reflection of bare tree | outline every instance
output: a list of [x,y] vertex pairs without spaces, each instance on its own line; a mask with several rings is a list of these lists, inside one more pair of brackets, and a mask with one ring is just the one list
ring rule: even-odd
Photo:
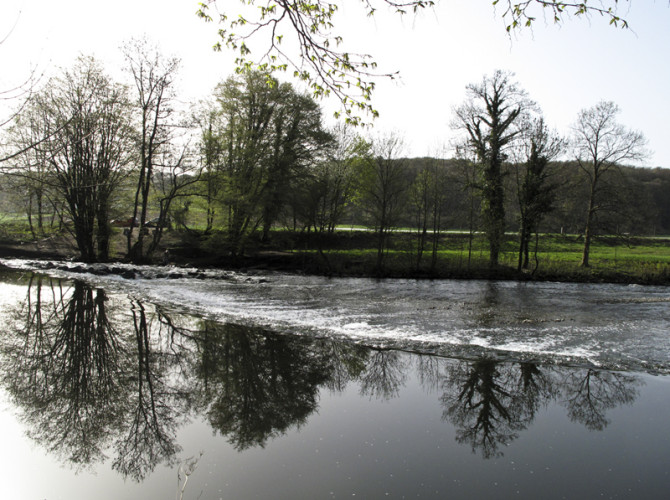
[[328,360],[329,370],[329,376],[326,382],[326,386],[333,392],[340,392],[344,391],[348,383],[360,377],[366,367],[366,362],[370,350],[359,345],[328,340],[317,340],[314,346]]
[[53,299],[46,305],[43,300],[44,288],[41,277],[28,287],[28,298],[25,304],[23,327],[3,347],[4,383],[17,404],[24,410],[24,418],[31,426],[30,435],[36,440],[76,464],[87,464],[103,456],[103,449],[110,438],[111,430],[119,421],[118,405],[122,389],[117,377],[119,356],[125,347],[107,319],[105,291],[91,289],[79,282],[74,283],[66,302],[61,301],[65,294],[51,283],[47,289]]
[[448,369],[448,378],[446,390],[442,398],[442,405],[446,408],[442,418],[450,420],[457,428],[456,440],[460,443],[469,443],[474,451],[480,449],[484,458],[496,457],[502,454],[499,450],[500,445],[506,446],[517,437],[517,432],[525,426],[509,409],[512,405],[513,396],[509,393],[510,375],[506,369],[501,373],[498,369],[498,363],[491,360],[484,359],[471,363],[460,363]]
[[488,359],[482,359],[471,363],[462,362],[448,366],[444,386],[444,393],[441,399],[444,409],[443,418],[452,422],[456,427],[456,440],[461,443],[469,443],[473,450],[480,450],[484,458],[501,456],[500,446],[507,446],[518,437],[518,432],[524,429],[532,422],[539,407],[548,401],[554,392],[552,379],[532,363],[512,364],[504,364]]
[[512,409],[512,414],[526,415],[525,418],[529,424],[533,420],[539,409],[547,405],[550,401],[554,399],[557,393],[556,382],[551,371],[547,369],[541,370],[537,364],[529,362],[522,362],[515,366],[518,368],[518,374],[515,385],[512,390],[518,397],[513,398],[513,403],[521,407]]
[[457,440],[462,443],[469,443],[474,451],[479,449],[485,458],[501,456],[500,446],[506,446],[518,436],[518,432],[526,428],[534,419],[540,408],[559,398],[566,407],[570,418],[585,425],[589,430],[602,430],[607,424],[606,411],[623,404],[631,404],[637,396],[640,380],[627,374],[589,369],[583,370],[557,368],[543,369],[533,363],[525,362],[516,364],[496,362],[492,360],[482,359],[471,363],[463,362],[447,366],[442,402],[444,409],[443,418],[451,421],[457,428]]
[[562,383],[562,402],[567,409],[570,419],[583,424],[590,430],[602,430],[610,423],[606,417],[606,411],[624,404],[632,404],[637,397],[639,392],[637,388],[642,383],[639,379],[623,373],[587,369],[578,371],[574,370],[567,372]]
[[172,462],[180,449],[175,440],[178,414],[183,401],[182,395],[173,391],[168,385],[169,381],[165,375],[171,363],[170,356],[161,350],[152,348],[150,330],[144,305],[137,300],[131,304],[136,346],[133,358],[136,362],[135,372],[130,377],[128,396],[126,403],[126,419],[130,424],[126,431],[126,435],[116,443],[117,457],[113,465],[114,469],[140,482],[159,462]]
[[397,396],[400,387],[404,385],[407,377],[405,371],[407,366],[398,351],[374,349],[371,353],[367,360],[366,370],[361,376],[361,393],[367,395],[381,399],[388,400]]
[[211,425],[223,435],[228,436],[232,444],[239,450],[258,445],[264,446],[268,439],[281,435],[292,426],[300,426],[317,407],[318,399],[318,387],[326,382],[332,372],[325,356],[311,345],[308,341],[236,325],[222,325],[205,321],[199,339],[200,360],[195,370],[200,381],[198,389],[202,409],[207,412]]
[[21,327],[3,336],[0,351],[4,371],[3,382],[22,412],[24,421],[30,426],[29,435],[50,451],[79,466],[89,465],[104,458],[105,450],[112,446],[118,451],[113,467],[124,475],[139,481],[161,461],[170,462],[179,448],[175,443],[176,417],[188,401],[181,392],[170,387],[166,374],[173,364],[174,353],[155,345],[161,330],[152,332],[151,321],[142,303],[134,303],[132,313],[133,331],[118,329],[112,323],[106,292],[75,281],[71,287],[63,287],[61,282],[34,276],[29,282],[27,298],[16,311],[17,321]]
[[435,356],[427,355],[417,355],[417,371],[420,381],[422,387],[429,391],[438,390],[441,376],[440,372],[444,359]]

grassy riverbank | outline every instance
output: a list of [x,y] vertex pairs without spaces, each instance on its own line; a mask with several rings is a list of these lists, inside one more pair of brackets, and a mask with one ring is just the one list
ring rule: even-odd
[[380,269],[377,265],[376,234],[371,231],[342,230],[326,236],[286,231],[275,231],[267,244],[251,239],[244,258],[234,261],[220,251],[220,237],[191,234],[169,249],[175,261],[198,261],[202,264],[229,267],[276,269],[334,276],[371,276],[405,278],[507,279],[656,284],[670,284],[670,237],[624,238],[609,236],[597,237],[591,247],[591,267],[580,268],[583,240],[576,235],[540,235],[528,269],[517,272],[518,255],[516,235],[509,234],[501,254],[499,268],[489,269],[487,243],[483,235],[474,235],[471,241],[469,233],[451,232],[441,237],[434,263],[429,248],[425,250],[419,260],[415,235],[409,232],[397,232],[392,235]]
[[[589,269],[580,267],[583,239],[574,235],[543,234],[537,240],[537,251],[530,255],[530,268],[517,273],[518,253],[516,235],[509,234],[502,251],[499,268],[489,269],[487,245],[484,235],[474,235],[471,240],[469,233],[451,232],[441,236],[434,262],[430,248],[419,258],[415,235],[409,232],[395,232],[391,237],[380,269],[377,264],[376,236],[374,232],[362,230],[340,230],[331,235],[319,236],[313,234],[284,231],[273,231],[269,242],[262,243],[256,238],[250,238],[244,257],[234,260],[224,250],[224,235],[174,231],[166,233],[161,250],[155,254],[154,262],[161,263],[164,258],[164,249],[168,249],[170,263],[177,265],[192,265],[209,267],[270,269],[336,276],[369,276],[411,278],[503,279],[656,284],[670,284],[670,237],[643,237],[627,238],[604,236],[596,238],[592,245]],[[25,232],[16,231],[12,234],[5,233],[0,242],[0,256],[60,259],[75,259],[77,252],[70,239],[62,234],[32,241]],[[119,230],[112,245],[112,256],[117,260],[123,260],[124,240]]]

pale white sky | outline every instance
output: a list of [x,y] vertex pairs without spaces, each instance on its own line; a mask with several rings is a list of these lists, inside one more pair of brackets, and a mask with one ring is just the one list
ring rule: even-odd
[[[645,165],[670,167],[670,10],[667,0],[635,0],[624,4],[620,13],[630,21],[631,30],[615,29],[599,18],[570,20],[560,26],[538,19],[533,31],[522,30],[510,39],[489,0],[442,0],[435,9],[402,18],[380,10],[372,20],[360,16],[358,2],[349,0],[334,20],[349,49],[374,55],[382,71],[399,71],[401,78],[398,82],[378,81],[374,105],[382,114],[375,127],[383,131],[396,130],[404,136],[409,156],[435,155],[455,134],[449,127],[453,108],[465,99],[465,86],[498,69],[514,71],[518,82],[540,106],[549,124],[566,134],[578,111],[603,99],[615,101],[621,108],[620,123],[645,133],[652,153]],[[186,101],[205,97],[215,84],[232,74],[234,54],[229,52],[215,53],[210,48],[217,39],[215,26],[196,18],[197,0],[117,0],[113,3],[84,0],[3,0],[0,4],[0,37],[16,27],[0,48],[0,90],[10,87],[35,64],[48,75],[61,66],[69,66],[80,53],[91,54],[103,62],[110,73],[122,78],[119,46],[131,37],[146,36],[161,46],[165,54],[181,57],[180,93]],[[329,115],[336,103],[325,103]],[[220,0],[220,5],[230,2],[236,6],[236,0]]]

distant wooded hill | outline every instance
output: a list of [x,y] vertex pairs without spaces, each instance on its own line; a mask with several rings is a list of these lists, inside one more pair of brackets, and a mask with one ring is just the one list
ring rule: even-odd
[[[670,169],[659,168],[620,167],[605,178],[607,195],[599,214],[598,229],[599,234],[625,234],[651,236],[658,235],[670,235]],[[413,158],[403,160],[407,186],[415,182],[420,172],[430,165],[438,165],[446,177],[443,218],[440,225],[444,229],[462,230],[477,229],[480,207],[480,202],[473,164],[457,159],[438,160],[431,158]],[[551,179],[557,186],[557,195],[554,208],[541,224],[540,232],[579,234],[583,231],[583,221],[588,192],[588,183],[585,175],[574,162],[553,162],[551,166]],[[29,197],[23,195],[14,183],[2,174],[0,178],[0,224],[8,218],[8,214],[20,215],[36,208],[29,206]],[[517,185],[514,165],[507,164],[505,179],[507,191],[506,204],[507,231],[518,231],[518,218]],[[353,199],[348,202],[342,224],[371,225],[363,207]],[[411,196],[404,201],[403,215],[398,225],[404,227],[416,227]],[[284,222],[288,223],[291,213],[284,213]]]
[[[659,235],[670,235],[670,169],[631,167],[624,166],[610,172],[604,179],[605,186],[601,209],[598,218],[598,233],[603,234],[630,234],[650,236]],[[576,162],[551,162],[551,181],[557,185],[557,194],[554,208],[544,220],[539,228],[542,232],[579,234],[583,232],[584,214],[588,200],[588,183],[587,178]],[[414,158],[407,161],[409,177],[414,177],[431,162],[439,161],[448,172],[449,182],[447,186],[449,193],[443,227],[450,229],[468,229],[472,201],[475,205],[472,215],[476,220],[479,213],[479,199],[476,186],[471,190],[473,199],[469,200],[469,184],[477,184],[477,180],[469,181],[467,169],[473,166],[461,160],[435,160],[431,158]],[[508,231],[517,230],[519,209],[517,198],[518,190],[515,167],[507,163],[505,176],[506,188],[506,218]],[[405,225],[412,226],[411,217],[405,219]],[[470,178],[476,176],[470,171]]]

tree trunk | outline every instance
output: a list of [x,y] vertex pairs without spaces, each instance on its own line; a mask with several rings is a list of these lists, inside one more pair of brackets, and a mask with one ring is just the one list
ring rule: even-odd
[[523,222],[522,222],[519,233],[520,234],[519,243],[519,252],[518,257],[517,272],[521,272],[523,266],[523,262],[525,243],[525,226]]
[[585,237],[582,258],[580,266],[583,267],[590,267],[589,259],[591,239],[592,222],[593,216],[595,213],[595,191],[596,183],[595,180],[592,184],[589,199],[589,205],[587,213],[587,217],[585,227]]
[[101,208],[97,216],[97,244],[98,248],[97,257],[98,261],[104,262],[109,260],[110,234],[110,230],[106,208]]
[[29,195],[29,200],[28,204],[27,213],[26,213],[29,225],[29,227],[33,240],[36,240],[37,238],[33,223],[32,216],[32,195]]
[[380,226],[379,230],[377,246],[377,251],[376,270],[377,274],[381,275],[383,265],[384,249],[385,230],[383,226]]

